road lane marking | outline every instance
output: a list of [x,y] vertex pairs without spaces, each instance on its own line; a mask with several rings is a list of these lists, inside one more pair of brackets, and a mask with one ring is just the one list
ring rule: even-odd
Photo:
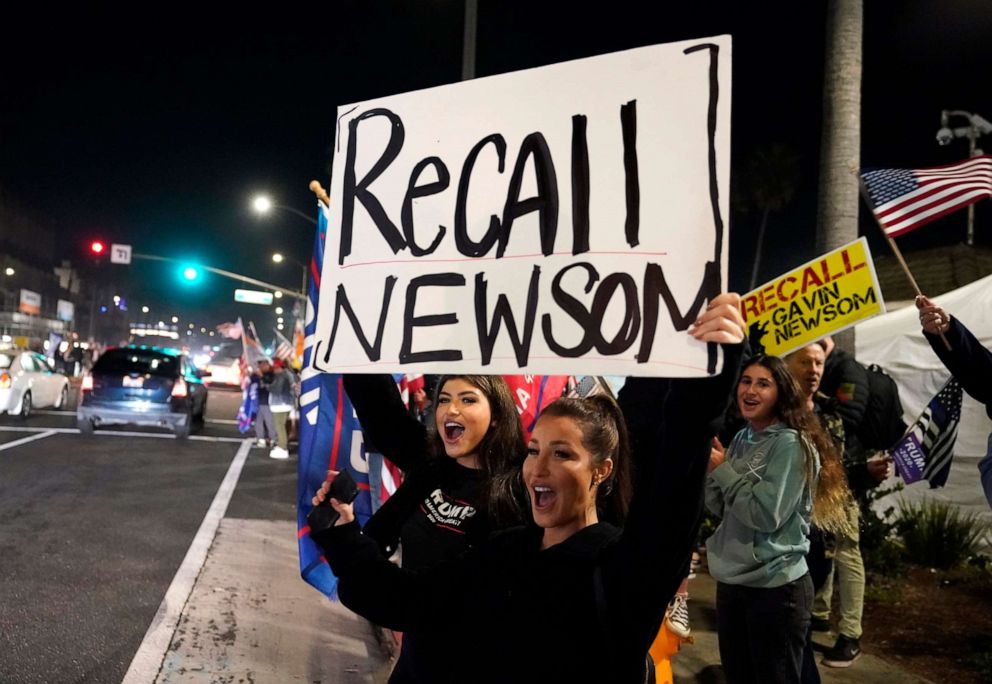
[[[130,431],[101,431],[96,432],[97,436],[142,437],[161,439],[176,439],[174,435],[167,433],[150,433]],[[0,432],[49,432],[55,434],[80,434],[77,428],[40,428],[5,426],[0,426]],[[242,443],[244,438],[197,435],[191,435],[186,439],[197,441],[229,443]]]
[[211,423],[229,425],[237,425],[239,421],[228,419],[206,419],[206,422]]
[[0,451],[11,448],[40,439],[46,438],[58,433],[56,430],[47,430],[43,432],[9,442],[0,445]]
[[77,415],[77,411],[61,410],[41,410],[33,409],[31,414],[44,415],[73,416]]
[[188,601],[236,486],[254,440],[244,439],[241,444],[186,555],[160,605],[123,679],[121,684],[147,684],[157,678],[183,611]]

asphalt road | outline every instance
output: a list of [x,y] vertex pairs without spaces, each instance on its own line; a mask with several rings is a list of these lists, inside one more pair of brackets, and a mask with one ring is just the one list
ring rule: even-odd
[[[241,393],[212,389],[205,424],[187,440],[177,440],[164,430],[123,428],[101,431],[88,438],[76,433],[74,412],[39,412],[26,420],[0,415],[0,682],[119,682],[127,670],[243,441],[233,423]],[[267,458],[265,450],[253,449],[248,454],[226,515],[276,521],[295,520],[295,459],[277,461]]]

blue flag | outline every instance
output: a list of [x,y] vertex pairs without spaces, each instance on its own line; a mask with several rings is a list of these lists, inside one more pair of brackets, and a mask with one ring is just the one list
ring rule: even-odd
[[310,539],[307,516],[312,507],[311,500],[315,492],[326,479],[328,470],[349,471],[359,487],[359,495],[354,502],[354,508],[359,524],[364,526],[371,514],[367,455],[359,424],[345,392],[341,375],[318,372],[311,368],[321,274],[328,221],[327,208],[321,203],[311,263],[305,324],[305,340],[300,402],[300,437],[298,475],[298,536],[301,577],[330,598],[335,598],[337,582],[319,547]]

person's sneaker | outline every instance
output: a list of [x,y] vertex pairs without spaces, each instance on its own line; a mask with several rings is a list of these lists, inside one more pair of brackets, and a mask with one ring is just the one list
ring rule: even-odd
[[267,446],[267,441],[264,439],[257,439],[256,442],[256,446],[259,447],[263,447]]
[[690,563],[690,570],[688,575],[688,579],[695,579],[698,571],[701,564],[701,558],[698,552],[693,551],[691,556]]
[[845,668],[850,666],[862,653],[858,639],[854,639],[841,634],[838,638],[834,647],[826,652],[821,662],[824,666],[835,668]]
[[289,455],[288,451],[284,449],[277,446],[277,447],[272,448],[269,454],[270,458],[282,460],[288,459]]
[[831,631],[831,625],[829,619],[813,616],[811,619],[811,627],[814,632],[827,632]]
[[669,630],[676,635],[684,639],[690,635],[689,616],[687,604],[688,594],[676,594],[670,604],[666,612],[665,623]]

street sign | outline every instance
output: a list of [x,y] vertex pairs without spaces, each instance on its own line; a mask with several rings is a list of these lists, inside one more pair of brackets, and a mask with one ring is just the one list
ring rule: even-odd
[[126,264],[130,264],[131,262],[132,249],[131,245],[119,244],[112,244],[111,248],[110,259],[111,263]]
[[238,302],[265,305],[271,305],[273,300],[273,294],[269,292],[241,289],[235,289],[235,301]]

